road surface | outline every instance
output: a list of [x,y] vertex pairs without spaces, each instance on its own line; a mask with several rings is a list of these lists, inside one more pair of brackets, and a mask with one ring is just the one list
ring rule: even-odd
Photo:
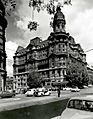
[[73,96],[87,93],[93,93],[93,87],[91,88],[85,89],[81,89],[80,92],[75,92],[65,91],[61,91],[61,96],[59,97],[57,97],[57,92],[53,91],[52,92],[51,96],[36,97],[27,97],[23,94],[19,94],[12,98],[6,98],[0,99],[0,111],[9,110],[15,109],[19,108],[26,107],[34,105],[38,105],[47,103],[55,101],[69,98]]

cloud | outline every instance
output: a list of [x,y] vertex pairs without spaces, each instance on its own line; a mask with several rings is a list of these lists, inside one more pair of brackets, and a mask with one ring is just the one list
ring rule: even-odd
[[93,50],[89,51],[91,52],[86,52],[87,57],[87,61],[89,65],[93,65],[93,59],[92,61],[93,55]]
[[[67,27],[67,29],[72,36],[74,37],[76,42],[81,44],[81,45],[84,50],[85,51],[90,50],[88,49],[93,49],[93,14],[92,16],[93,12],[93,8],[89,9],[87,9],[83,11],[78,12],[77,13],[75,8],[75,10],[73,10],[72,17],[68,17],[70,18],[66,19],[68,20]],[[89,64],[93,64],[92,55],[93,57],[93,51],[89,51],[91,52],[84,52],[86,53],[86,59],[88,63]],[[75,11],[77,14],[76,16],[73,14]],[[72,22],[71,19],[71,18],[72,18]]]
[[16,21],[16,26],[22,30],[27,31],[28,29],[28,27],[27,26],[30,20],[30,18],[26,17],[22,18],[20,20]]
[[10,77],[10,74],[12,77],[13,73],[13,57],[16,50],[18,46],[17,44],[11,41],[7,41],[9,42],[6,42],[5,46],[7,46],[5,48],[7,56],[6,61],[6,65],[7,73]]
[[81,42],[81,44],[85,50],[87,50],[93,48],[93,37],[92,39],[93,35],[93,17],[92,12],[93,14],[93,9],[88,9],[90,10],[86,10],[86,11],[79,14],[78,15],[74,21],[73,20],[73,24],[70,25],[72,25],[71,29],[71,33],[73,33],[73,34],[76,38],[76,42],[77,40],[80,44]]

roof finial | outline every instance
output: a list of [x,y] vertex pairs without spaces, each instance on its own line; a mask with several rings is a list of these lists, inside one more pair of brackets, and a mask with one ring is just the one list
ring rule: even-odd
[[61,11],[61,9],[59,5],[58,5],[56,9],[56,12]]

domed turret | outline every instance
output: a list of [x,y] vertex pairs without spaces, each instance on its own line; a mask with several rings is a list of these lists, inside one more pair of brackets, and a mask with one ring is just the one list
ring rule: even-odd
[[65,32],[65,25],[66,23],[64,14],[61,12],[61,8],[59,7],[57,7],[56,12],[54,16],[53,27],[54,32]]

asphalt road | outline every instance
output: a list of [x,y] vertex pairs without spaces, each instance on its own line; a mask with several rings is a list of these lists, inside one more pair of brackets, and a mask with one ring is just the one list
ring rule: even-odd
[[27,97],[23,94],[19,94],[12,98],[6,98],[0,99],[0,111],[9,110],[15,109],[19,108],[26,107],[34,105],[46,104],[47,103],[55,101],[69,98],[76,95],[84,94],[88,93],[86,94],[92,94],[93,92],[93,87],[86,89],[81,89],[80,92],[75,92],[65,91],[61,91],[61,95],[59,99],[59,97],[57,97],[57,93],[56,91],[52,91],[52,92],[51,96],[36,97]]

